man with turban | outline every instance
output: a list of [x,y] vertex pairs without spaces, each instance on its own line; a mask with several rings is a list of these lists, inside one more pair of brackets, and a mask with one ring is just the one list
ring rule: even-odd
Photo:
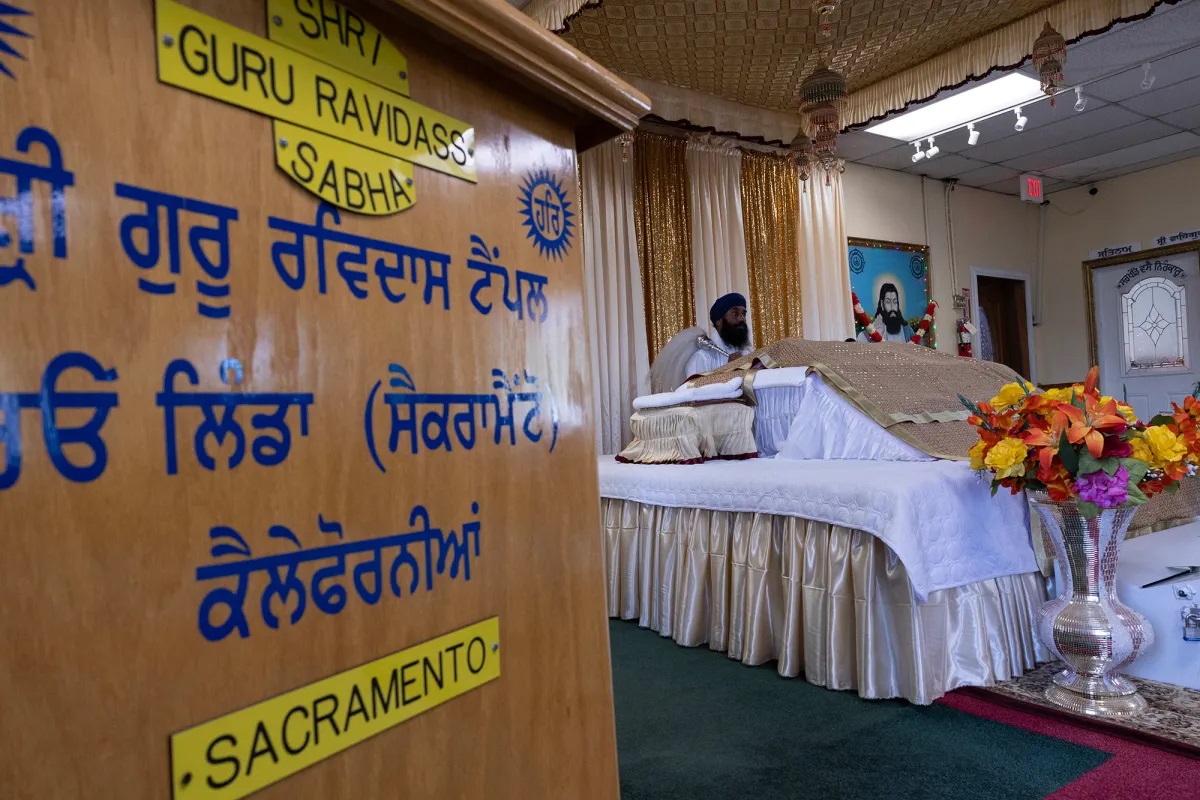
[[730,293],[719,298],[710,309],[710,321],[713,327],[707,334],[698,325],[675,336],[660,352],[651,369],[652,392],[673,391],[689,377],[713,370],[752,351],[747,319],[747,300],[741,293]]
[[[913,330],[904,317],[900,305],[898,289],[891,283],[883,283],[880,289],[874,326],[877,332],[881,334],[884,341],[907,342],[911,340],[914,334]],[[869,341],[865,329],[858,337],[858,341]]]

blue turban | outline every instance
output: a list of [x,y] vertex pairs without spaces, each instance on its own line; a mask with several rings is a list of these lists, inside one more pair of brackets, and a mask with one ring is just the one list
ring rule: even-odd
[[714,323],[721,319],[732,309],[739,306],[746,308],[747,304],[746,298],[741,293],[729,293],[719,298],[710,309],[710,321]]

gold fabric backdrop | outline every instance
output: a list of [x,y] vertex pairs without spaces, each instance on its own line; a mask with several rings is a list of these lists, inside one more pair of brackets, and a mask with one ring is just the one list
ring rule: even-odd
[[639,130],[634,143],[636,228],[645,307],[649,353],[651,364],[661,349],[675,334],[694,324],[693,273],[690,208],[685,155],[686,139],[654,134]]
[[799,206],[799,175],[794,162],[785,156],[745,151],[742,158],[741,192],[750,284],[750,319],[755,345],[762,346],[787,338],[802,337],[802,326],[798,242]]

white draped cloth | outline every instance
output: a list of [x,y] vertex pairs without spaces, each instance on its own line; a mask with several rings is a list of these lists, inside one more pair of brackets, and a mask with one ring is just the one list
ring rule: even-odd
[[750,289],[741,197],[741,151],[730,143],[714,144],[693,140],[688,143],[686,154],[692,228],[693,284],[696,320],[709,320],[709,310],[718,298],[733,291],[749,298]]
[[818,170],[807,182],[800,196],[799,255],[803,332],[807,340],[841,341],[854,334],[847,240],[845,228],[842,175],[836,172],[829,175],[829,186],[825,184],[826,174]]
[[619,139],[592,148],[581,156],[585,313],[591,353],[593,404],[596,415],[596,440],[599,453],[616,454],[632,439],[629,422],[633,398],[649,393],[649,365],[644,306],[634,218],[634,181],[632,152],[626,159]]
[[598,463],[601,497],[634,501],[654,506],[754,512],[803,518],[865,531],[878,537],[903,562],[917,597],[991,578],[1037,571],[1037,564],[1030,539],[1029,512],[1024,497],[1001,493],[992,498],[989,485],[961,462],[800,461],[780,458],[684,465],[622,464],[604,457]]
[[618,499],[603,499],[601,505],[609,616],[635,620],[686,647],[707,645],[751,666],[777,661],[777,673],[788,678],[802,674],[811,683],[831,689],[853,690],[865,698],[902,698],[925,705],[958,686],[979,686],[1013,678],[1051,657],[1034,633],[1034,612],[1045,600],[1044,582],[1036,572],[994,578],[934,592],[924,599],[917,599],[906,567],[881,540],[863,531],[818,521],[761,513],[665,507]]

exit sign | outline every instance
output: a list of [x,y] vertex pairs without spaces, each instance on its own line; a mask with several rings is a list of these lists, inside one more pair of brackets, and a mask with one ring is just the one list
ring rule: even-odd
[[1042,177],[1034,175],[1025,174],[1020,176],[1020,194],[1021,200],[1040,204],[1044,200],[1043,191]]

